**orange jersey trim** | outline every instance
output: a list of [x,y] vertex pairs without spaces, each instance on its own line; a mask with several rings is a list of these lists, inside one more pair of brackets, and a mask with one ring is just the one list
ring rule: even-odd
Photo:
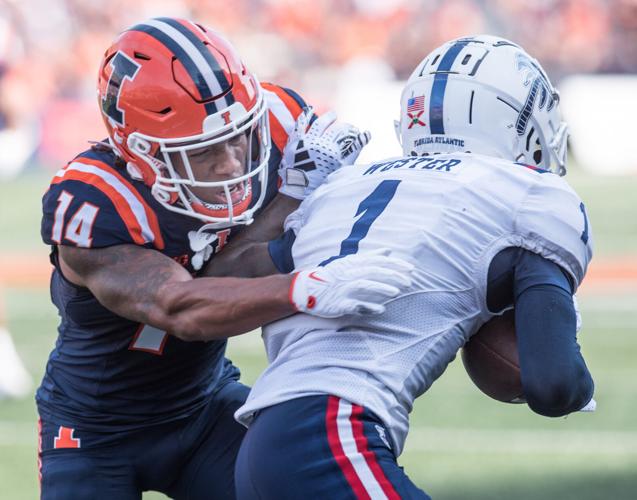
[[[143,245],[147,243],[143,236],[143,231],[141,226],[124,195],[96,174],[65,168],[62,175],[54,178],[51,184],[58,184],[67,179],[81,181],[98,189],[110,199],[119,215],[124,222],[131,237],[136,244]],[[73,163],[79,163],[96,167],[117,178],[135,197],[143,208],[150,227],[154,235],[154,246],[159,250],[163,249],[165,245],[160,230],[157,216],[143,198],[129,182],[114,169],[102,162],[85,158],[78,158]]]
[[[267,83],[262,83],[261,85],[263,89],[273,93],[278,97],[292,116],[295,122],[302,111],[301,106],[283,89],[279,86]],[[272,140],[281,153],[288,140],[289,134],[272,111],[269,111],[271,136]]]
[[301,107],[296,100],[291,97],[284,89],[279,86],[268,83],[264,83],[260,85],[265,89],[274,93],[281,99],[294,118],[296,120],[303,109]]

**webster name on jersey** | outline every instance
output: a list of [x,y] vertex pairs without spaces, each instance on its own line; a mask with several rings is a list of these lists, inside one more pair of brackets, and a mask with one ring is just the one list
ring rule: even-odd
[[404,168],[418,170],[432,170],[444,172],[451,172],[452,168],[462,163],[462,160],[455,158],[450,159],[446,157],[444,159],[427,157],[412,157],[404,158],[394,159],[379,163],[373,164],[364,171],[363,175],[369,175],[378,172],[386,172],[390,170]]

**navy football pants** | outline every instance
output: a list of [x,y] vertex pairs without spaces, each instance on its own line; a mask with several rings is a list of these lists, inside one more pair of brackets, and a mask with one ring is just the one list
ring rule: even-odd
[[263,409],[257,415],[246,434],[237,459],[235,475],[238,500],[286,500],[327,499],[331,500],[360,499],[417,499],[424,500],[430,498],[414,485],[397,463],[388,434],[381,421],[365,408],[333,396],[321,395],[300,398]]
[[63,427],[53,422],[41,421],[41,499],[46,500],[140,500],[142,491],[151,490],[161,491],[172,498],[193,500],[234,499],[234,469],[236,456],[245,431],[243,426],[234,421],[233,414],[246,398],[250,389],[238,382],[232,381],[219,390],[206,406],[187,418],[139,430],[104,434]]

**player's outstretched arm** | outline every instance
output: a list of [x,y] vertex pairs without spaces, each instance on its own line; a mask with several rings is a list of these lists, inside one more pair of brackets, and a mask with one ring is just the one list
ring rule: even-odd
[[253,279],[235,278],[202,278],[194,280],[181,266],[158,252],[133,245],[119,245],[100,249],[83,249],[71,247],[59,247],[60,265],[65,276],[77,285],[87,287],[105,307],[126,318],[153,326],[188,341],[220,339],[250,331],[260,326],[300,311],[323,317],[336,317],[347,314],[380,313],[384,311],[383,303],[410,285],[413,266],[384,252],[348,256],[323,267],[302,271],[293,275],[276,275]]
[[89,288],[102,304],[114,312],[129,319],[153,326],[185,340],[199,340],[221,338],[249,331],[265,323],[293,313],[295,309],[288,299],[288,291],[293,277],[284,275],[248,280],[229,278],[208,278],[194,280],[187,271],[171,259],[158,252],[133,245],[119,245],[100,249],[83,249],[63,246],[59,247],[61,268],[66,277],[76,284]]

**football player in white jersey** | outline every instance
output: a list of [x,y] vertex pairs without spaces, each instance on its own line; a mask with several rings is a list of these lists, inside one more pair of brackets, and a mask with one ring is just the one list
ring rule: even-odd
[[583,279],[592,254],[591,233],[584,204],[565,181],[567,130],[559,115],[559,97],[538,62],[513,42],[489,36],[453,40],[432,51],[415,69],[401,96],[401,116],[397,128],[405,156],[338,170],[286,220],[286,234],[267,248],[282,270],[326,264],[348,255],[365,253],[385,247],[416,266],[412,288],[386,303],[386,313],[373,317],[314,318],[302,313],[265,326],[263,336],[270,364],[254,386],[247,401],[234,415],[249,427],[238,458],[235,479],[239,499],[358,498],[428,498],[396,464],[408,432],[408,417],[414,401],[440,376],[461,347],[486,321],[514,306],[524,395],[531,410],[546,416],[561,416],[581,409],[592,402],[593,382],[576,342],[576,313],[572,296]]

